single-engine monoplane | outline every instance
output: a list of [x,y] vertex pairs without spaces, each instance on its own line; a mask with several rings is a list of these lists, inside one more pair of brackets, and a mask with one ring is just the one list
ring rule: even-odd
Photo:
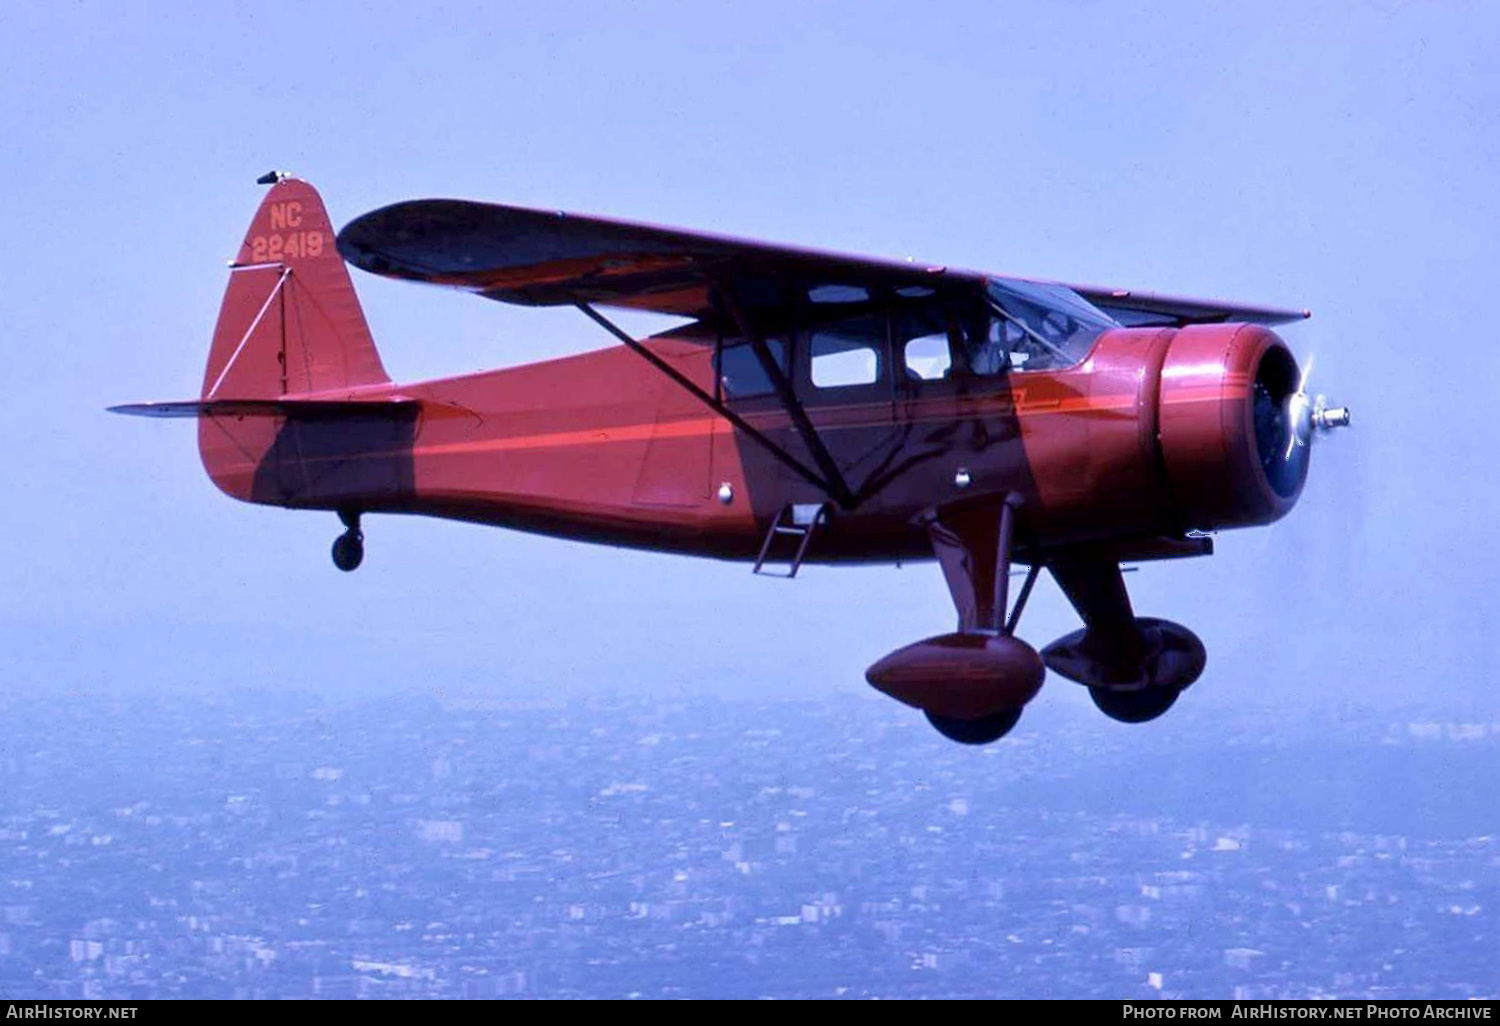
[[[361,565],[365,514],[423,514],[617,545],[745,561],[758,573],[794,577],[805,563],[885,563],[936,557],[958,610],[957,630],[898,648],[866,670],[872,686],[920,710],[948,738],[977,745],[1005,735],[1050,670],[1087,687],[1097,707],[1114,719],[1139,723],[1163,714],[1205,669],[1205,647],[1186,626],[1134,614],[1121,564],[1211,554],[1215,531],[1271,523],[1292,509],[1305,482],[1314,434],[1349,423],[1349,411],[1307,394],[1306,375],[1272,327],[1307,317],[1307,312],[1015,278],[927,264],[842,255],[554,211],[445,199],[405,201],[362,215],[335,234],[319,194],[306,182],[275,172],[260,179],[269,188],[234,259],[199,399],[113,407],[124,414],[196,418],[202,463],[220,490],[248,502],[335,513],[343,525],[331,553],[341,571]],[[449,286],[503,302],[579,310],[614,343],[595,352],[466,376],[398,386],[384,372],[345,263],[376,275]],[[1085,626],[1038,651],[1015,635],[1024,607],[1044,567],[1080,615]],[[672,314],[679,325],[645,339],[632,336],[606,310]],[[1013,603],[1010,579],[1025,571]]]

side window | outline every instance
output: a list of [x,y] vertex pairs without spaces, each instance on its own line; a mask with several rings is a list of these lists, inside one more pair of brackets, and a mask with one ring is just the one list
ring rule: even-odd
[[881,379],[882,369],[880,355],[885,345],[885,318],[880,316],[865,315],[851,318],[813,330],[809,336],[810,358],[810,374],[812,382],[818,389],[872,385]]
[[[725,344],[719,355],[718,371],[724,395],[729,398],[746,398],[770,394],[775,390],[752,346],[743,342]],[[787,365],[785,344],[781,339],[767,339],[767,346],[784,373]]]
[[824,284],[810,287],[806,293],[808,301],[815,305],[865,303],[871,299],[869,291],[865,287],[839,284]]
[[843,387],[874,384],[879,378],[879,355],[875,349],[868,347],[819,351],[815,340],[812,356],[811,375],[814,385],[821,388]]
[[946,332],[915,337],[906,342],[903,351],[904,362],[909,379],[925,381],[941,380],[949,376],[952,366],[949,339]]
[[971,322],[965,335],[967,360],[969,373],[978,376],[993,376],[1003,374],[1011,365],[1009,347],[1011,343],[1008,330],[1013,326],[995,316],[983,316]]
[[1030,369],[1034,370],[1046,365],[1046,361],[1033,358],[1046,353],[1039,354],[1035,345],[1019,324],[1011,321],[999,321],[1003,345],[1011,365],[1016,370],[1021,371]]
[[1005,324],[979,303],[953,297],[945,301],[936,300],[912,305],[901,311],[897,319],[897,337],[905,368],[904,376],[907,383],[1000,376],[1010,367],[1003,333]]

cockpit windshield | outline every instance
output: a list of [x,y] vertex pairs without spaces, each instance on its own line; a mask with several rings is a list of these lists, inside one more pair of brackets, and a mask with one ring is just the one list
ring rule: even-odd
[[1072,366],[1085,357],[1100,333],[1120,325],[1066,286],[1010,279],[989,279],[986,284],[986,300],[1001,319],[991,332],[991,344],[1003,350],[1003,364],[1015,372]]

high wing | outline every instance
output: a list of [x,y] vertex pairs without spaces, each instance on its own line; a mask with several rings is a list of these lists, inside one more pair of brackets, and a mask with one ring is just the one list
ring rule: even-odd
[[983,280],[982,274],[922,264],[845,255],[569,213],[463,201],[438,199],[402,202],[358,217],[338,234],[338,250],[350,264],[379,275],[457,286],[503,302],[541,306],[586,303],[651,311],[695,319],[713,318],[717,311],[715,290],[729,290],[748,313],[778,301],[772,279],[792,279],[812,284],[902,288],[936,281]]
[[1182,327],[1190,324],[1240,322],[1274,326],[1299,321],[1312,316],[1309,310],[1287,309],[1163,295],[1083,285],[1069,285],[1073,290],[1123,325],[1129,327],[1165,326]]
[[[715,318],[726,289],[748,314],[782,301],[771,282],[785,278],[812,285],[846,284],[866,288],[912,288],[938,283],[978,282],[999,276],[923,263],[856,256],[564,212],[457,200],[433,199],[397,203],[358,217],[338,234],[338,249],[347,261],[373,274],[461,287],[493,299],[525,305],[575,305],[581,303],[645,310],[699,320]],[[1237,321],[1276,325],[1304,319],[1308,311],[1188,298],[1085,285],[1067,285],[1124,326],[1166,326]]]

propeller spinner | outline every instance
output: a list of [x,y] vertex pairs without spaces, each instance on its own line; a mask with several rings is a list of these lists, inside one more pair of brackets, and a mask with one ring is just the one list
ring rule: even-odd
[[1350,410],[1347,406],[1329,406],[1325,396],[1319,395],[1310,399],[1306,388],[1314,365],[1314,356],[1310,355],[1301,375],[1297,391],[1287,399],[1286,408],[1290,428],[1287,448],[1284,459],[1291,460],[1295,448],[1309,445],[1314,429],[1323,430],[1349,426],[1351,417]]

